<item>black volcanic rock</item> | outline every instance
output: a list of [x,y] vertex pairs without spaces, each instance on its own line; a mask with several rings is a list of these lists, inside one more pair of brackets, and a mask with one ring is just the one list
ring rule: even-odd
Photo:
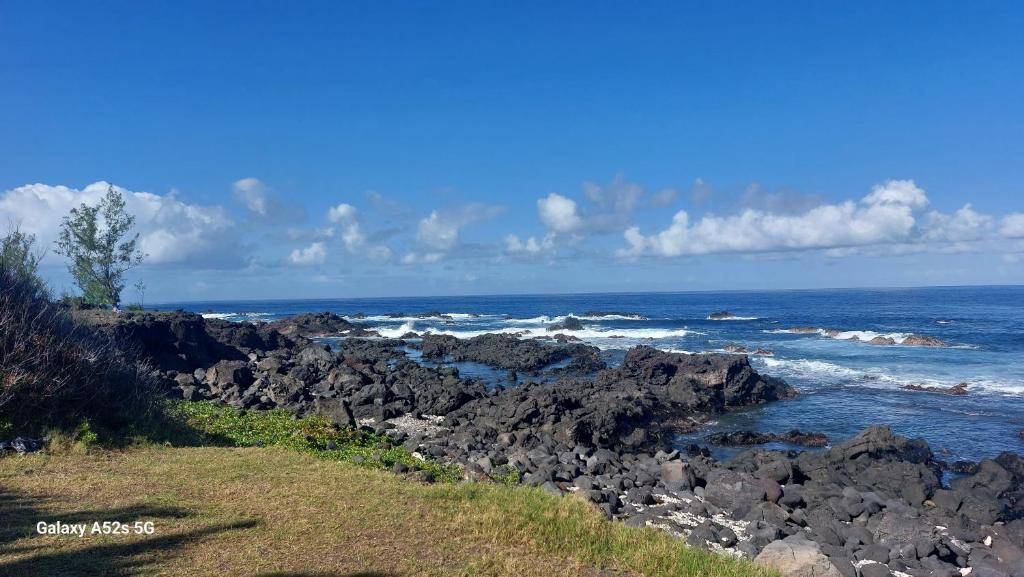
[[338,315],[328,312],[302,314],[270,322],[267,326],[287,336],[296,335],[306,337],[335,336],[377,336],[376,332],[369,329],[361,323],[353,323]]
[[811,447],[823,447],[827,445],[827,437],[823,433],[805,432],[795,429],[782,433],[765,433],[749,431],[739,431],[723,432],[710,435],[706,438],[711,443],[723,446],[741,446],[758,445],[773,442],[782,442]]
[[583,326],[581,322],[578,318],[572,316],[568,316],[564,321],[550,325],[545,329],[549,332],[564,331],[578,331],[583,329]]
[[424,334],[421,349],[424,358],[433,359],[449,358],[457,362],[469,361],[481,363],[500,369],[528,372],[540,370],[552,364],[569,359],[578,360],[588,371],[597,366],[603,367],[598,348],[578,343],[562,344],[558,345],[542,343],[532,339],[524,340],[505,334],[486,334],[468,339],[460,339],[447,335]]
[[698,354],[668,353],[646,346],[630,348],[620,367],[597,376],[598,381],[607,384],[630,382],[647,387],[654,393],[675,405],[690,411],[720,411],[728,407],[752,405],[794,397],[797,393],[795,389],[780,379],[761,375],[751,367],[746,356],[719,354]]

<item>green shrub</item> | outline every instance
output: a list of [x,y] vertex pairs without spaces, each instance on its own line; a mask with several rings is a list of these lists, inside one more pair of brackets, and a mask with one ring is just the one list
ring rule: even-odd
[[48,429],[72,429],[87,418],[100,427],[115,428],[122,427],[148,412],[159,392],[159,383],[151,376],[149,367],[110,339],[85,326],[76,324],[66,309],[51,302],[48,292],[35,280],[22,275],[19,270],[0,261],[0,421],[10,422],[18,434],[33,434]]

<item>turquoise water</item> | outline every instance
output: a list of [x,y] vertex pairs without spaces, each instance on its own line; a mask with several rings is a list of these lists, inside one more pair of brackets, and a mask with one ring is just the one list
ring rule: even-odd
[[[975,459],[1004,451],[1024,452],[1024,443],[1017,434],[1024,428],[1024,287],[946,287],[941,288],[675,293],[491,296],[409,298],[195,302],[161,305],[166,309],[180,308],[233,320],[269,320],[303,312],[329,311],[361,319],[387,336],[398,336],[410,330],[442,332],[465,338],[488,332],[518,333],[525,337],[546,334],[545,327],[569,314],[579,316],[588,311],[621,312],[621,316],[583,317],[584,330],[569,333],[603,349],[613,363],[631,346],[646,344],[670,351],[718,351],[731,344],[770,350],[774,355],[750,357],[757,370],[786,379],[803,393],[795,399],[723,416],[696,437],[718,430],[744,429],[778,431],[795,427],[824,432],[836,443],[871,424],[889,424],[900,434],[923,437],[950,459]],[[862,342],[880,334],[899,341],[909,334],[927,335],[945,341],[950,347],[880,346]],[[900,388],[907,384],[947,386],[966,381],[970,395],[959,397],[911,392]],[[838,337],[787,332],[789,328],[806,326],[843,331]],[[468,365],[460,369],[467,375],[496,378],[484,368]],[[709,313],[726,310],[736,315],[734,320],[707,320]],[[448,318],[415,318],[430,311],[443,312]]]

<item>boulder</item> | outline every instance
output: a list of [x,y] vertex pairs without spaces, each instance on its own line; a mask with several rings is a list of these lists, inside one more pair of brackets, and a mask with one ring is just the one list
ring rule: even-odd
[[906,337],[901,344],[908,346],[942,347],[948,347],[949,344],[937,338],[923,335],[912,334]]
[[771,542],[763,548],[754,560],[755,563],[778,571],[787,577],[844,577],[840,571],[822,551],[818,544],[801,538],[788,538],[783,540]]
[[583,329],[583,326],[580,320],[572,316],[568,316],[563,322],[550,325],[545,329],[549,332],[564,331],[578,331]]

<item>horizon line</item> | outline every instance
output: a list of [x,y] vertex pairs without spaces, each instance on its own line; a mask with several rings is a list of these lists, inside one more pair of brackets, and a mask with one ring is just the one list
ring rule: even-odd
[[226,303],[250,301],[255,302],[298,302],[350,300],[394,299],[459,298],[474,298],[487,297],[491,298],[510,297],[556,297],[610,295],[661,295],[684,294],[729,293],[753,293],[757,292],[768,293],[830,291],[858,291],[945,289],[980,288],[1024,288],[1024,284],[969,284],[964,285],[869,286],[851,287],[785,288],[763,289],[727,289],[640,291],[591,291],[587,292],[513,293],[434,294],[430,295],[377,296],[288,298],[284,297],[266,298],[251,298],[192,300],[160,301],[151,303],[155,306],[200,303]]

